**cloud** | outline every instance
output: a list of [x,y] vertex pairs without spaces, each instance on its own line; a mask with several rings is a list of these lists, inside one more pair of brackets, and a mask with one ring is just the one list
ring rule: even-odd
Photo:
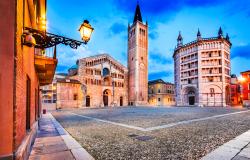
[[151,40],[156,40],[159,36],[158,32],[154,31],[151,31],[149,34],[149,38],[153,39]]
[[173,82],[173,60],[171,58],[167,57],[167,55],[159,53],[158,51],[150,51],[149,56],[149,76],[149,80],[159,79],[160,78],[166,81]]
[[250,59],[250,44],[246,44],[248,45],[241,46],[237,46],[232,48],[231,53],[231,57],[232,59],[238,57],[240,57]]
[[59,72],[67,72],[68,68],[69,68],[77,63],[76,62],[78,59],[94,55],[90,50],[88,50],[87,46],[81,46],[77,48],[79,49],[72,49],[67,46],[62,46],[61,44],[59,48],[58,46],[57,53],[58,63],[56,71]]
[[241,74],[239,73],[250,69],[249,62],[249,58],[247,59],[248,58],[236,57],[235,58],[231,60],[231,72],[232,74],[236,74],[238,76]]
[[150,51],[149,56],[149,60],[155,62],[153,61],[160,63],[172,63],[173,62],[172,58],[166,57],[168,56],[164,56],[164,54],[160,53],[157,51]]
[[110,34],[112,35],[116,35],[121,33],[127,31],[127,26],[123,24],[125,23],[117,23],[117,22],[113,24],[110,28]]
[[[224,0],[180,0],[176,1],[170,0],[144,0],[139,2],[142,12],[143,12],[142,15],[146,14],[147,15],[151,15],[158,16],[163,13],[170,13],[177,12],[183,8],[186,7],[197,7],[212,6],[222,4],[228,1]],[[128,1],[126,0],[118,0],[120,1],[114,0],[113,2],[117,8],[125,12],[130,12],[134,13],[136,4],[136,0],[134,3],[128,3]]]

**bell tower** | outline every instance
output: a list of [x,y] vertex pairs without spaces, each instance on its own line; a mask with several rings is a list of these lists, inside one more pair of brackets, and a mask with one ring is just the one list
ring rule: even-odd
[[128,69],[129,73],[128,77],[129,81],[128,80],[129,90],[129,95],[128,99],[129,101],[129,105],[146,105],[148,102],[148,26],[147,21],[144,25],[142,18],[139,4],[137,4],[134,17],[133,23],[128,25]]

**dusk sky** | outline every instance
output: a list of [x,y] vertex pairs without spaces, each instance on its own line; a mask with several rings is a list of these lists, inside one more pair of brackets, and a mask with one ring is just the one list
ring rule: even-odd
[[[204,38],[217,36],[218,30],[221,25],[224,35],[229,34],[232,43],[231,56],[231,61],[232,73],[239,75],[240,71],[250,70],[250,0],[180,0],[176,1],[172,0],[140,0],[139,2],[144,23],[148,20],[149,30],[149,80],[161,78],[170,82],[174,81],[173,71],[174,71],[172,55],[176,45],[176,41],[179,31],[181,31],[185,43],[195,40],[198,28],[200,29],[201,33]],[[77,59],[102,53],[107,53],[127,67],[127,29],[128,23],[132,23],[137,0],[107,0],[103,1],[99,0],[47,0],[47,9],[48,31],[60,35],[79,40],[81,39],[78,29],[84,19],[87,19],[95,30],[89,42],[86,46],[83,45],[76,50],[72,49],[68,46],[59,45],[57,49],[58,61],[57,72],[67,72],[68,68],[74,65]]]

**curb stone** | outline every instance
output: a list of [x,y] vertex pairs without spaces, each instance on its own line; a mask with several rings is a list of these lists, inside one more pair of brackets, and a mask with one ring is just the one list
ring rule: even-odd
[[51,119],[56,129],[64,141],[66,145],[70,150],[72,154],[76,160],[94,160],[94,159],[79,143],[63,128],[59,122],[55,119],[51,113],[48,113],[48,115]]

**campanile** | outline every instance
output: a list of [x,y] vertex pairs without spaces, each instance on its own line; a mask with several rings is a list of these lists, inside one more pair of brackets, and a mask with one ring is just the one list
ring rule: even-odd
[[148,26],[147,21],[144,25],[142,18],[139,4],[137,4],[133,22],[133,24],[129,24],[128,27],[128,67],[129,75],[128,73],[129,83],[129,97],[128,95],[129,101],[129,105],[146,105],[148,102]]

